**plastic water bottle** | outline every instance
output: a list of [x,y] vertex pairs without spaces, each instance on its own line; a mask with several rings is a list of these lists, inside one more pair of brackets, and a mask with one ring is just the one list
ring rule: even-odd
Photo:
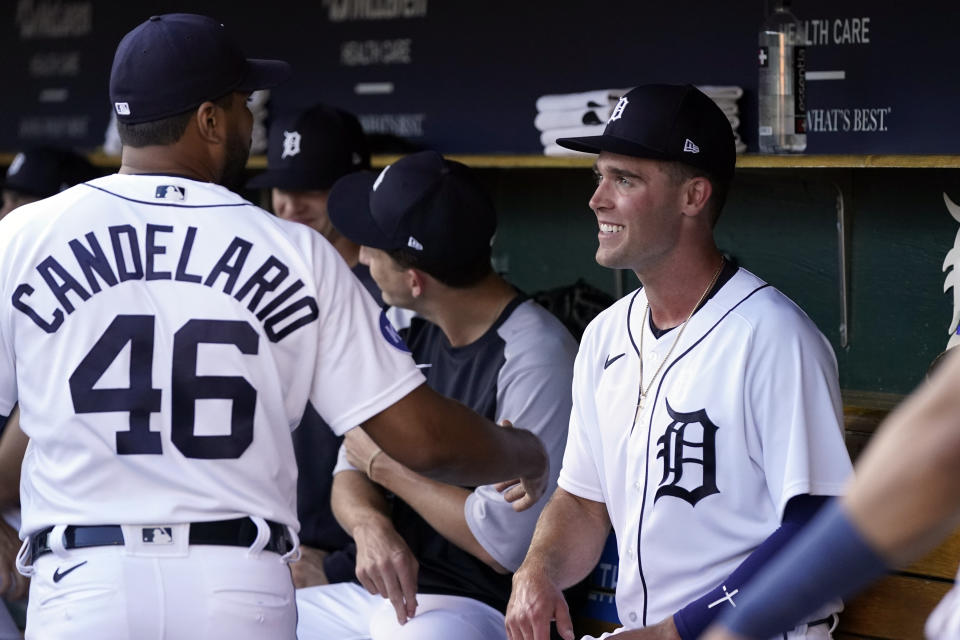
[[760,29],[758,54],[759,70],[758,96],[759,106],[759,148],[761,153],[793,153],[805,151],[806,145],[805,44],[797,18],[790,11],[790,0],[772,0],[775,6]]

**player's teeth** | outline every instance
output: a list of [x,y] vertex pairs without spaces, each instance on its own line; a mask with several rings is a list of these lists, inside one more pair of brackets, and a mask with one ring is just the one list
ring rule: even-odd
[[600,223],[600,231],[607,233],[616,233],[621,231],[624,227],[620,225],[616,225]]

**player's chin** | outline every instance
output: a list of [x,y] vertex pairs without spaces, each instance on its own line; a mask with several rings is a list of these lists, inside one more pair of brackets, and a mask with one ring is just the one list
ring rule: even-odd
[[595,258],[596,262],[601,266],[608,268],[619,269],[629,268],[624,262],[619,252],[607,247],[605,247],[601,244],[596,253]]

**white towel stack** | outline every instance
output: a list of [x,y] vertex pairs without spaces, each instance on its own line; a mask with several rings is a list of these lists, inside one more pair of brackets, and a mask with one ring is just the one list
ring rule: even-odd
[[[576,93],[544,95],[536,100],[537,114],[533,125],[541,132],[540,138],[546,156],[568,156],[591,155],[557,146],[557,138],[601,135],[612,111],[619,98],[630,89],[604,89]],[[698,89],[715,101],[728,118],[734,133],[737,154],[747,149],[739,135],[739,110],[737,102],[743,95],[742,87],[735,86],[700,85]]]
[[252,93],[248,99],[247,105],[253,116],[254,121],[252,129],[250,154],[255,155],[262,155],[267,153],[268,143],[268,131],[266,125],[266,121],[268,117],[268,109],[267,105],[270,94],[270,90],[257,90]]
[[540,138],[546,156],[565,156],[589,155],[555,145],[557,138],[601,135],[613,108],[626,89],[606,89],[566,94],[543,95],[536,100],[537,114],[533,125],[541,132]]
[[743,89],[738,86],[698,85],[698,89],[717,103],[728,119],[734,134],[736,151],[738,154],[746,151],[746,146],[741,139],[739,133],[740,126],[738,101],[743,95]]

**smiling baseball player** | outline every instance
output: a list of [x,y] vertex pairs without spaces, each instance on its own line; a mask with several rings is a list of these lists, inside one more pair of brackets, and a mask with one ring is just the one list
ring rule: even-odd
[[[602,266],[633,269],[643,286],[601,313],[584,333],[574,370],[573,411],[558,489],[542,514],[527,557],[516,574],[506,623],[510,640],[541,640],[553,617],[563,637],[573,639],[569,613],[559,591],[586,575],[595,566],[612,524],[620,557],[615,597],[624,639],[695,639],[716,615],[736,604],[739,586],[811,518],[827,496],[838,494],[851,470],[840,427],[840,398],[835,359],[829,345],[807,316],[782,294],[752,274],[725,261],[715,244],[712,232],[734,173],[735,157],[732,129],[718,106],[693,86],[645,85],[623,95],[601,136],[557,140],[561,146],[599,154],[594,168],[598,185],[589,203],[599,222],[597,260]],[[789,634],[790,638],[828,638],[830,615],[840,606],[834,601]]]
[[431,391],[374,302],[328,242],[308,227],[275,218],[220,185],[238,184],[247,160],[253,119],[245,101],[252,90],[276,85],[291,73],[285,62],[245,59],[217,21],[189,13],[152,16],[120,41],[111,73],[110,91],[124,148],[120,173],[73,187],[45,200],[20,207],[0,222],[0,295],[11,303],[0,309],[0,414],[6,415],[19,400],[22,431],[30,438],[21,476],[22,538],[18,569],[32,575],[26,636],[39,639],[294,638],[296,619],[294,590],[287,561],[297,553],[296,470],[290,434],[309,401],[338,435],[360,424],[383,449],[408,465],[447,480],[480,483],[521,477],[527,491],[511,494],[519,509],[537,501],[546,483],[546,454],[536,437],[518,429],[504,429]]

